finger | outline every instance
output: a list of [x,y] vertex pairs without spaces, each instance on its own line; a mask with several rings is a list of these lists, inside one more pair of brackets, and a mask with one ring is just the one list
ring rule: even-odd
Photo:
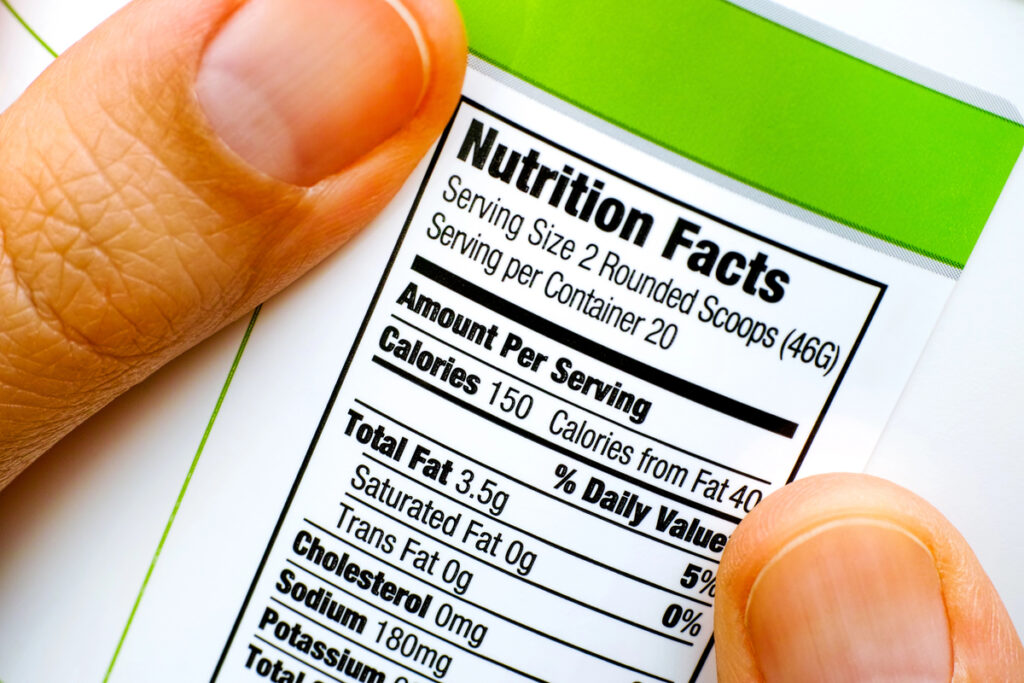
[[715,612],[715,633],[719,680],[724,683],[757,681],[799,683],[806,681],[1024,681],[1024,651],[1004,605],[965,540],[938,511],[910,492],[888,482],[864,475],[828,475],[799,481],[770,496],[741,523],[727,545],[719,571]]
[[334,250],[379,212],[441,131],[457,100],[466,61],[462,23],[451,0],[136,0],[64,54],[0,118],[0,486],[79,422],[184,349],[251,309]]

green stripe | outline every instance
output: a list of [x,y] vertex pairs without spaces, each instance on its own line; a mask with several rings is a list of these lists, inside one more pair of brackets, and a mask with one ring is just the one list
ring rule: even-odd
[[58,53],[51,48],[31,27],[12,6],[7,0],[0,0],[3,5],[11,14],[50,55],[55,58],[58,57]]
[[662,146],[745,183],[854,228],[959,268],[963,267],[1024,144],[1024,127],[875,67],[722,0],[459,0],[474,54],[563,99]]
[[[155,551],[153,555],[123,630],[104,676],[104,683],[109,680],[114,667],[142,598],[185,495],[234,376],[262,307],[260,304],[253,312],[229,370],[203,434]],[[0,0],[17,21],[55,58],[59,55],[31,28],[6,0]]]
[[103,680],[108,681],[149,581],[182,502],[194,472],[197,466],[245,349],[261,309],[261,304],[253,312],[215,405],[172,510],[149,566]]

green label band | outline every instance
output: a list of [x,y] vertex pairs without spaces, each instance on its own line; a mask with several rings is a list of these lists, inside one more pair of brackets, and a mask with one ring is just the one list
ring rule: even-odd
[[1024,129],[1018,124],[888,72],[722,0],[460,0],[472,51],[483,59],[601,118],[739,181],[861,231],[957,268],[963,267],[1024,145]]

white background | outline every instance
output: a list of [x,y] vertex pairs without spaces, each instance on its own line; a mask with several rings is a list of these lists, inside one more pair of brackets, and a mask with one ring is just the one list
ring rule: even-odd
[[[169,433],[201,434],[245,325],[238,323],[190,353],[129,394],[36,465],[0,495],[0,678],[7,683],[40,680],[38,664],[45,661],[66,680],[99,680],[106,667],[193,454],[147,438],[148,450],[101,448],[97,435],[114,424],[132,444],[131,434],[159,427]],[[1020,443],[1024,442],[1024,420],[1017,416],[1019,387],[1024,385],[1024,360],[1018,350],[1024,334],[1024,304],[1015,284],[1024,243],[1024,170],[1016,169],[878,447],[868,470],[909,487],[939,507],[971,541],[1021,629],[1024,625],[1024,542],[1017,530],[1018,488],[1024,477]],[[783,0],[782,4],[889,51],[1002,96],[1024,110],[1024,3],[1019,0],[861,0],[857,3],[822,3],[818,0]],[[22,0],[20,10],[59,52],[119,4],[118,0],[78,3],[67,0]],[[0,108],[50,59],[4,12],[0,12]],[[38,604],[50,605],[39,624],[21,618]],[[58,661],[53,648],[59,643],[63,651]]]

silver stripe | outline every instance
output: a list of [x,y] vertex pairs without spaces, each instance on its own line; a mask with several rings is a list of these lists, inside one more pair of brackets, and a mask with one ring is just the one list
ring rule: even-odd
[[886,51],[768,0],[727,0],[728,2],[875,66],[967,104],[1018,124],[1024,125],[1020,112],[1010,101]]
[[812,225],[849,241],[953,280],[958,280],[962,270],[872,236],[757,189],[642,138],[556,97],[475,56],[469,55],[469,67],[585,125],[684,171],[805,223]]

